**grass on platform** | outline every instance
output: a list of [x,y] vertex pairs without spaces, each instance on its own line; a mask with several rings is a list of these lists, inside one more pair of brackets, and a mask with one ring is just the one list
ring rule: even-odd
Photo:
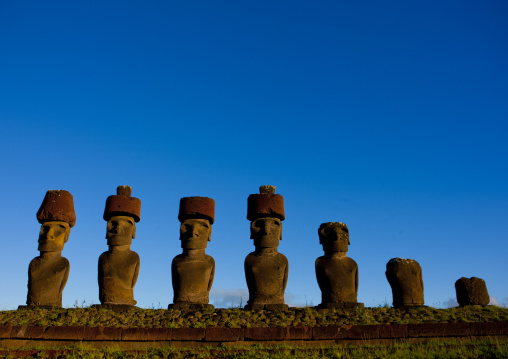
[[330,310],[317,310],[311,307],[293,308],[286,312],[252,311],[247,311],[240,309],[221,309],[183,312],[179,310],[145,309],[136,309],[126,312],[117,312],[101,308],[43,309],[39,308],[8,311],[0,311],[0,325],[73,326],[135,327],[168,328],[190,327],[195,328],[220,327],[263,327],[347,325],[384,324],[397,323],[401,324],[434,322],[438,323],[459,322],[491,322],[508,321],[508,309],[494,306],[470,306],[445,309],[437,309],[430,307],[422,307],[405,310],[400,310],[388,307],[364,308],[349,310],[334,309]]
[[364,344],[343,346],[341,345],[313,348],[300,347],[296,345],[286,345],[270,346],[258,345],[237,349],[227,347],[211,348],[198,348],[178,349],[169,347],[158,349],[131,351],[123,351],[115,348],[101,349],[90,349],[85,346],[77,349],[51,350],[45,349],[35,350],[29,353],[21,351],[11,353],[11,357],[28,354],[33,358],[85,358],[89,359],[122,358],[144,358],[148,359],[157,358],[207,358],[211,357],[218,358],[271,358],[275,359],[290,358],[347,358],[351,359],[390,358],[508,358],[508,342],[499,342],[492,339],[472,342],[442,341],[432,341],[424,343],[395,343],[388,345],[370,345]]

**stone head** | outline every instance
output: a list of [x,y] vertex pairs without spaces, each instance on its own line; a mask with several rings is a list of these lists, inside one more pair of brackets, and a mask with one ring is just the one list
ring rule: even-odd
[[70,226],[68,223],[61,221],[49,221],[42,223],[39,235],[38,244],[38,250],[42,252],[58,252],[64,250],[64,244],[68,241],[70,233]]
[[279,218],[271,217],[264,217],[256,219],[251,222],[251,234],[250,238],[254,240],[254,246],[262,248],[277,248],[281,239],[282,241],[282,223]]
[[129,245],[132,243],[132,239],[135,238],[136,229],[135,220],[132,216],[112,216],[107,223],[107,232],[106,234],[107,244],[112,246]]
[[327,251],[336,252],[348,252],[348,245],[350,244],[349,237],[349,233],[346,224],[339,222],[328,222],[320,225],[318,231],[320,242],[323,246],[323,249],[326,253]]
[[205,249],[207,246],[207,242],[211,241],[212,226],[209,220],[205,219],[187,219],[182,222],[180,228],[180,233],[181,247],[185,249]]

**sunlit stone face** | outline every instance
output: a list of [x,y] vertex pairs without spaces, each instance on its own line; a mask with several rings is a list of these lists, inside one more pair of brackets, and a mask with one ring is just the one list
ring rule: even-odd
[[211,235],[212,227],[209,221],[205,219],[188,219],[183,221],[180,228],[180,236],[181,244],[182,248],[187,249],[203,249],[207,247],[207,242],[211,240]]
[[323,246],[324,251],[339,252],[347,252],[349,243],[349,234],[348,229],[344,226],[337,222],[331,222],[319,230],[319,234],[320,242]]
[[268,217],[266,218],[260,218],[255,220],[251,222],[251,237],[254,241],[254,246],[261,248],[274,248],[278,247],[282,232],[282,225],[281,221],[277,218]]
[[60,221],[47,221],[49,222],[44,222],[41,226],[38,242],[38,250],[42,252],[53,252],[60,251],[64,249],[64,245],[68,240],[70,232],[70,227],[68,223]]
[[135,238],[135,233],[136,229],[135,222],[133,218],[129,216],[114,216],[109,219],[107,226],[107,230],[106,239],[108,240],[107,244],[115,246],[122,245],[128,245],[132,243],[132,239]]

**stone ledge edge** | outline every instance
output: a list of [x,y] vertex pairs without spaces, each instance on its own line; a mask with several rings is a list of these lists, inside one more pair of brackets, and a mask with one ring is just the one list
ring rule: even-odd
[[351,325],[312,327],[278,327],[220,328],[216,327],[204,328],[124,328],[102,327],[62,326],[25,326],[0,325],[0,340],[5,339],[80,341],[120,341],[125,342],[138,341],[191,341],[214,342],[260,341],[305,340],[332,340],[349,339],[353,340],[382,339],[431,338],[491,336],[508,335],[508,322],[484,322],[480,323],[430,323],[406,324]]

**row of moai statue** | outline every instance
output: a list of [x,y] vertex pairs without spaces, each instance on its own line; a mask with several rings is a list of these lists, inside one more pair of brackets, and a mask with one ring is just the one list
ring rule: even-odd
[[[275,186],[261,186],[259,194],[252,194],[248,196],[247,219],[251,222],[250,231],[256,249],[246,257],[244,266],[249,298],[245,309],[286,311],[288,306],[283,299],[288,277],[288,259],[277,250],[282,236],[282,222],[285,218],[283,197],[275,192]],[[206,197],[185,197],[180,200],[178,219],[181,223],[180,234],[182,252],[173,259],[171,268],[174,297],[168,308],[186,310],[213,306],[209,304],[209,295],[214,278],[215,260],[205,253],[211,234],[215,216],[215,201]],[[136,223],[140,221],[141,201],[131,195],[132,189],[128,186],[118,186],[116,195],[107,197],[103,218],[107,223],[106,239],[109,249],[99,256],[98,266],[99,299],[102,306],[129,308],[137,303],[134,299],[134,288],[139,274],[140,258],[130,247],[136,232]],[[40,255],[31,261],[28,270],[28,287],[27,306],[52,307],[62,307],[62,293],[69,275],[69,261],[60,255],[76,221],[72,194],[64,190],[49,190],[46,195],[36,216],[42,227],[38,239]],[[356,262],[347,256],[349,242],[349,232],[346,224],[338,222],[322,223],[318,230],[319,240],[325,254],[316,259],[315,266],[317,280],[322,294],[322,302],[317,308],[353,308],[364,305],[357,302],[358,282],[358,267]],[[424,306],[422,271],[416,260],[395,258],[387,263],[386,276],[393,292],[393,307]],[[457,298],[460,305],[476,304],[487,305],[489,300],[485,282],[475,277],[459,279],[456,283]]]

